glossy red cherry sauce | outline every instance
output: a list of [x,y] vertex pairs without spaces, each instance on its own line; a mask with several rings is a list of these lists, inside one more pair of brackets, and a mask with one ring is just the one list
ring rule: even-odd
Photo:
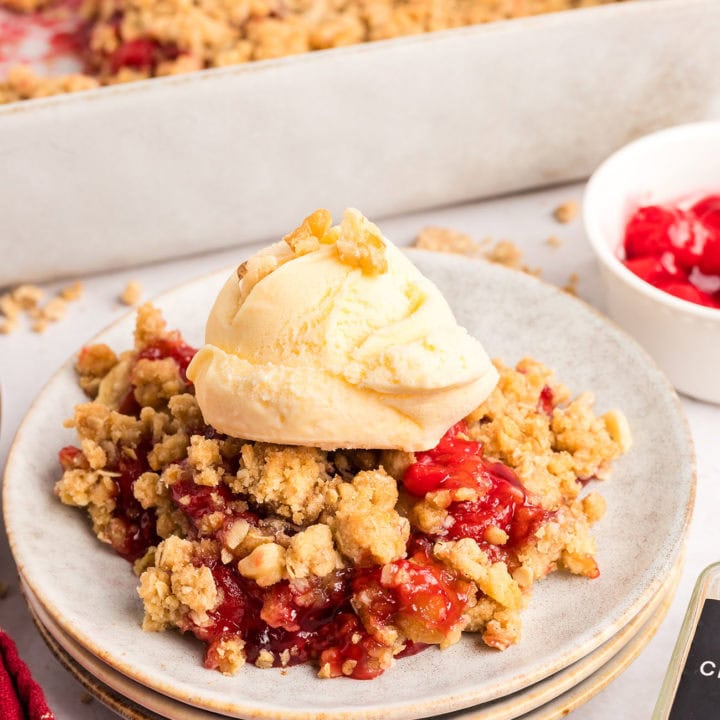
[[[322,578],[281,582],[263,589],[253,581],[240,576],[234,563],[224,565],[212,558],[202,562],[211,568],[222,598],[221,604],[210,614],[211,623],[198,626],[188,619],[184,628],[207,644],[205,663],[208,668],[218,667],[218,644],[229,638],[242,638],[248,662],[255,662],[263,650],[272,653],[274,666],[293,665],[312,661],[334,677],[342,675],[358,679],[370,679],[379,675],[387,668],[393,657],[403,657],[420,651],[429,643],[440,643],[459,623],[471,597],[471,585],[433,558],[429,541],[414,537],[409,544],[407,559],[400,559],[381,567],[346,568]],[[233,508],[233,502],[242,507],[242,499],[223,485],[213,489],[193,483],[191,469],[186,465],[186,474],[172,486],[172,498],[196,528],[207,513],[222,511],[227,515],[226,524],[216,533],[220,542],[225,529],[239,516],[255,526],[263,521],[252,510]],[[401,652],[395,646],[396,627],[408,638]]]
[[[183,341],[178,333],[173,336],[160,339],[143,349],[138,355],[137,360],[143,359],[156,360],[170,358],[174,360],[178,367],[181,378],[189,387],[193,386],[187,378],[187,368],[195,354],[197,350]],[[120,413],[137,416],[141,410],[134,396],[134,387],[132,383],[132,371],[131,373],[131,386],[127,395],[118,408]]]
[[[154,509],[143,509],[134,496],[133,489],[134,482],[141,474],[150,470],[147,460],[147,455],[151,449],[151,438],[145,438],[136,449],[136,458],[132,459],[121,453],[117,465],[106,469],[119,474],[112,477],[116,490],[115,499],[116,505],[113,516],[114,520],[110,540],[115,550],[123,557],[131,562],[143,556],[151,546],[159,544],[160,540],[156,532],[157,517]],[[160,359],[167,357],[173,358],[177,364],[184,379],[187,367],[196,350],[185,344],[179,337],[173,340],[161,340],[145,349],[139,354],[139,358]],[[59,461],[64,470],[88,466],[79,448],[68,446],[59,451]],[[135,400],[132,389],[121,404],[120,412],[137,416],[140,409]]]
[[[123,557],[131,562],[143,556],[151,546],[157,545],[160,540],[156,532],[156,524],[157,518],[154,509],[144,510],[133,494],[133,484],[140,475],[150,469],[147,462],[149,446],[145,449],[139,448],[137,460],[122,456],[115,467],[105,468],[118,474],[110,477],[115,485],[115,509],[113,513],[113,524],[110,539],[113,548]],[[59,451],[58,456],[60,464],[65,471],[78,468],[89,469],[87,462],[79,449],[73,446],[66,446]]]
[[655,287],[679,298],[705,307],[720,308],[720,195],[709,195],[687,207],[680,204],[654,205],[637,208],[626,224],[623,244],[625,265],[634,273]]
[[218,643],[229,638],[242,638],[248,662],[255,662],[263,650],[272,653],[274,666],[293,665],[312,661],[321,667],[326,666],[331,677],[344,675],[356,679],[371,679],[383,673],[393,656],[394,631],[388,636],[388,629],[398,627],[407,635],[421,638],[418,642],[410,640],[395,657],[404,657],[423,650],[426,642],[440,642],[459,622],[470,598],[470,585],[431,558],[425,550],[419,548],[411,557],[380,567],[343,569],[324,577],[292,582],[284,581],[263,589],[253,581],[240,576],[235,566],[208,562],[222,597],[220,605],[210,614],[211,622],[200,627],[188,619],[185,629],[208,644],[204,661],[208,668],[218,667]]
[[[274,666],[293,665],[311,661],[328,668],[330,676],[343,675],[357,679],[372,679],[384,671],[393,655],[393,637],[387,634],[388,628],[399,627],[410,639],[395,657],[411,655],[423,649],[427,642],[441,642],[459,621],[469,601],[470,585],[433,559],[427,543],[414,540],[410,548],[410,556],[382,567],[346,568],[322,578],[281,582],[265,589],[240,575],[234,563],[222,565],[213,557],[202,562],[211,568],[222,599],[220,604],[210,615],[212,622],[198,626],[188,619],[184,628],[207,644],[205,663],[208,668],[218,667],[218,644],[229,638],[242,638],[248,662],[255,662],[263,650],[272,653]],[[196,526],[205,514],[222,510],[228,515],[227,527],[239,516],[256,526],[262,520],[251,511],[232,511],[232,503],[241,499],[226,487],[210,488],[196,485],[191,479],[184,478],[173,485],[173,498]],[[216,534],[221,541],[224,527]]]
[[[413,495],[422,496],[429,492],[445,489],[472,488],[478,492],[478,500],[451,503],[447,510],[452,522],[441,535],[448,539],[472,538],[494,560],[510,560],[510,551],[519,547],[552,514],[528,501],[526,491],[513,471],[502,463],[487,461],[482,454],[482,444],[457,437],[468,429],[462,421],[449,430],[434,449],[416,454],[416,462],[407,469],[403,479],[404,488]],[[506,532],[509,539],[504,546],[493,545],[485,540],[486,531],[493,525]],[[551,400],[551,393],[540,401],[543,406]]]

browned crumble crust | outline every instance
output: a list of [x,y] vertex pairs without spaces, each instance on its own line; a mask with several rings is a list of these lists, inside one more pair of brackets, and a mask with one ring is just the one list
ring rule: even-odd
[[10,69],[6,78],[0,81],[0,104],[9,103],[24,100],[41,98],[61,94],[86,90],[98,87],[100,84],[98,80],[90,76],[81,74],[73,74],[54,77],[47,77],[38,75],[28,66],[19,65]]
[[[88,89],[103,84],[119,83],[279,57],[312,51],[557,11],[600,5],[622,0],[284,0],[258,0],[230,3],[219,0],[173,0],[149,4],[143,0],[85,0],[81,13],[91,26],[86,58],[90,75],[72,75],[55,78],[38,77],[27,67],[14,68],[0,87],[0,103]],[[117,59],[122,56],[124,44],[139,41],[147,42],[152,60],[124,64]],[[46,0],[0,0],[0,5],[19,10],[34,10],[46,4]]]
[[[529,599],[534,583],[558,568],[589,577],[596,577],[595,544],[589,528],[605,513],[605,502],[596,491],[582,497],[578,478],[606,477],[611,461],[629,448],[631,435],[624,416],[615,410],[596,417],[589,392],[574,398],[543,364],[527,358],[512,369],[496,361],[501,380],[486,402],[467,418],[467,437],[483,443],[485,455],[514,469],[533,502],[550,513],[511,562],[493,560],[473,539],[447,540],[438,537],[451,503],[474,499],[475,489],[438,490],[419,500],[403,492],[401,480],[414,455],[395,451],[335,451],[244,441],[208,433],[191,389],[176,369],[172,373],[165,359],[137,358],[155,343],[178,337],[166,330],[160,313],[147,303],[138,310],[135,349],[118,355],[104,344],[85,348],[76,362],[81,386],[94,401],[78,405],[68,425],[77,431],[81,451],[64,461],[65,471],[55,490],[63,503],[87,508],[96,536],[118,548],[125,547],[124,527],[114,515],[117,499],[113,477],[120,462],[133,460],[140,445],[150,446],[150,469],[136,478],[131,491],[143,509],[154,508],[160,543],[134,562],[145,612],[143,627],[148,630],[205,626],[222,597],[208,565],[235,565],[240,575],[265,588],[284,580],[301,591],[312,578],[322,578],[345,566],[380,565],[387,587],[407,581],[393,562],[404,557],[411,528],[436,537],[431,553],[473,588],[466,612],[447,635],[406,622],[368,629],[385,642],[374,661],[387,668],[408,639],[447,646],[457,641],[463,631],[480,633],[485,643],[501,650],[521,639],[520,612]],[[247,661],[243,641],[232,636],[213,646],[214,666],[224,673],[234,673]],[[207,513],[194,522],[181,510],[193,500],[184,489],[189,482],[207,492]],[[508,537],[499,527],[489,527],[485,539],[491,547],[506,544]],[[290,660],[262,650],[257,666],[287,665]],[[137,405],[136,416],[121,412],[130,397]],[[371,622],[359,597],[357,612],[362,621]],[[323,665],[319,677],[331,674],[329,666]],[[251,508],[260,513],[258,521],[247,513]]]

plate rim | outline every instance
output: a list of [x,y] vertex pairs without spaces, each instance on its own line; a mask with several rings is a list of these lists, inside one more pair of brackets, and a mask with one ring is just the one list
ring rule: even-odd
[[[636,598],[615,621],[598,630],[583,643],[550,663],[544,663],[531,674],[521,673],[519,679],[505,685],[501,694],[479,701],[484,702],[519,691],[565,668],[591,652],[605,642],[636,615],[658,591],[679,556],[688,533],[695,503],[697,480],[696,452],[688,421],[676,391],[651,357],[638,342],[592,305],[533,275],[478,259],[419,249],[400,248],[411,257],[439,255],[451,264],[456,261],[464,267],[479,263],[487,272],[511,275],[516,282],[539,285],[556,296],[561,295],[568,301],[577,303],[633,348],[668,391],[681,426],[690,461],[689,490],[674,549],[665,556],[662,565]],[[2,483],[3,488],[2,499],[5,528],[13,558],[20,573],[48,613],[67,634],[101,660],[128,677],[165,695],[187,703],[187,692],[162,680],[154,680],[143,671],[138,671],[127,661],[115,656],[66,620],[27,575],[17,556],[18,548],[12,529],[10,502],[6,491],[29,419],[38,411],[47,391],[74,362],[77,349],[53,373],[33,400],[19,425],[9,448]],[[344,720],[379,718],[386,720],[399,720],[413,714],[457,711],[478,704],[478,694],[471,691],[451,693],[414,703],[410,701],[371,708],[347,708],[333,712],[333,717]],[[227,713],[239,717],[246,716],[264,720],[308,720],[316,716],[312,712],[287,708],[239,704],[242,700],[196,699],[195,705],[217,713]],[[153,297],[150,302],[161,303],[168,297],[193,285],[199,285],[215,277],[221,280],[236,267],[235,263],[203,274],[174,286]],[[125,322],[136,313],[137,308],[132,308],[108,324],[83,343],[88,344]]]
[[[605,643],[572,665],[559,671],[556,675],[543,679],[538,683],[546,683],[556,677],[552,686],[540,688],[535,684],[514,693],[521,706],[519,713],[513,706],[499,707],[484,709],[485,703],[453,713],[452,720],[520,720],[529,713],[541,710],[544,706],[571,691],[615,659],[628,646],[638,639],[648,625],[659,616],[656,629],[662,624],[679,588],[679,582],[686,557],[685,546],[673,567],[670,574],[658,591],[629,623],[623,627]],[[30,613],[73,660],[96,680],[144,710],[166,718],[165,713],[150,707],[99,677],[70,651],[57,636],[63,630],[53,626],[52,618],[42,616],[47,612],[25,585],[21,576],[21,587],[24,601]],[[187,706],[211,716],[212,711],[194,706]],[[80,647],[99,663],[105,664],[87,649]],[[110,672],[122,677],[127,677],[108,665]],[[513,702],[511,695],[497,700]],[[66,636],[71,643],[78,644],[71,637]],[[151,688],[146,688],[152,693],[161,695]],[[180,703],[176,698],[168,698],[173,702]],[[560,692],[556,693],[557,685],[561,686]],[[127,678],[132,684],[137,681]],[[497,701],[491,701],[487,704],[492,705]],[[528,695],[537,698],[529,700]],[[507,715],[508,710],[514,714]]]

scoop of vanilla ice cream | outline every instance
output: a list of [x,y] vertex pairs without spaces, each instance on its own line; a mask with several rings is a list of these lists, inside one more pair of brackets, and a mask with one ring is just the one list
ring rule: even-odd
[[[433,448],[449,427],[475,409],[489,394],[497,382],[497,373],[479,342],[457,323],[449,306],[436,286],[421,274],[411,261],[356,211],[350,210],[328,239],[303,248],[304,254],[297,254],[283,241],[252,257],[243,267],[244,276],[232,275],[222,289],[211,312],[206,329],[206,344],[196,355],[188,369],[204,419],[221,432],[239,438],[283,444],[316,446],[323,449],[350,448],[390,448],[414,451]],[[379,240],[383,257],[378,271],[358,261],[351,251],[356,238],[345,237],[353,228],[368,228]]]

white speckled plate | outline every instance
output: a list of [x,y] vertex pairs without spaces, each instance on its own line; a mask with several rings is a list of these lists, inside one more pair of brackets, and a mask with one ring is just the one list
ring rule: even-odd
[[[136,580],[124,562],[92,537],[86,520],[79,511],[59,505],[51,490],[59,472],[54,453],[74,438],[60,424],[82,398],[69,362],[37,398],[20,429],[7,463],[4,494],[5,521],[13,553],[25,581],[55,623],[71,637],[115,669],[167,696],[235,717],[305,720],[321,715],[347,719],[423,717],[475,705],[515,692],[577,661],[611,638],[658,592],[677,559],[691,515],[695,485],[693,448],[675,392],[638,345],[586,305],[531,277],[498,267],[453,256],[415,252],[412,259],[442,289],[461,322],[483,341],[490,354],[512,362],[527,354],[550,364],[574,391],[594,390],[600,410],[622,407],[636,436],[633,450],[616,464],[613,477],[602,485],[609,512],[596,529],[602,577],[593,581],[557,573],[540,584],[524,617],[523,642],[502,653],[485,648],[471,636],[444,652],[432,649],[399,662],[391,671],[371,682],[319,681],[309,667],[292,668],[285,674],[248,667],[232,678],[202,669],[200,643],[175,633],[145,634],[139,628],[141,609],[135,593]],[[186,285],[158,299],[171,325],[180,328],[190,342],[200,342],[206,314],[228,270]],[[118,348],[128,347],[134,319],[129,315],[97,338]]]

